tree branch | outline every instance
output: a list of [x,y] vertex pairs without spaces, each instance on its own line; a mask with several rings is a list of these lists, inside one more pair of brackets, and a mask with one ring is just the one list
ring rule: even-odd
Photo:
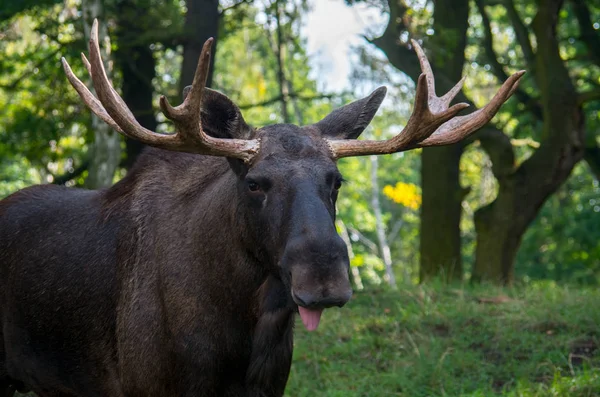
[[581,106],[582,105],[590,101],[600,100],[600,88],[592,90],[590,90],[579,94],[578,98],[578,102]]
[[68,172],[64,174],[56,176],[53,176],[52,184],[59,185],[64,185],[69,181],[74,179],[78,177],[86,171],[90,165],[90,161],[86,159],[79,167],[75,168],[72,172]]
[[[329,99],[344,95],[342,94],[325,94],[310,96],[305,96],[294,93],[290,93],[287,98],[294,98],[305,101],[308,101],[320,99]],[[242,110],[250,109],[251,108],[267,106],[282,101],[282,95],[278,95],[270,99],[257,103],[240,105],[239,108]]]
[[388,241],[394,241],[398,235],[404,223],[403,219],[400,216],[400,219],[396,220],[396,221],[392,227],[390,232],[387,237]]
[[222,15],[226,12],[232,10],[233,10],[245,4],[252,4],[253,1],[251,0],[242,0],[230,6],[226,7],[225,7],[221,9],[219,14]]
[[393,66],[407,75],[415,82],[416,82],[421,72],[419,61],[414,51],[410,50],[407,45],[402,45],[398,39],[401,32],[410,32],[406,18],[406,14],[409,9],[402,1],[388,0],[390,16],[389,22],[383,34],[377,38],[371,39],[364,37],[367,41],[381,49],[386,55],[388,59]]
[[588,146],[585,148],[584,159],[585,160],[596,179],[600,181],[600,148],[596,145],[594,146]]
[[49,60],[65,49],[59,48],[53,51],[41,59],[37,62],[20,76],[10,83],[6,84],[0,85],[0,88],[12,91],[13,90],[17,89],[19,84],[24,80],[36,72],[34,71],[39,68]]
[[529,33],[528,29],[519,16],[514,4],[513,0],[505,0],[504,4],[512,24],[518,41],[521,47],[529,69],[533,69],[535,66],[535,54],[529,37]]
[[492,165],[492,172],[495,177],[500,183],[513,174],[515,170],[515,157],[513,147],[510,138],[502,131],[496,128],[493,125],[489,124],[481,129],[476,135],[480,142],[482,147],[490,158]]
[[0,11],[0,23],[11,18],[17,14],[25,12],[34,7],[48,7],[62,2],[62,0],[23,0],[17,1],[7,2],[7,5],[3,4]]
[[596,64],[600,65],[600,36],[593,26],[591,14],[589,7],[587,5],[585,0],[571,0],[574,6],[574,10],[580,29],[581,35],[580,39],[585,43],[592,58]]
[[[504,70],[504,66],[499,61],[496,53],[493,47],[493,38],[491,28],[491,23],[482,0],[476,0],[476,4],[482,18],[482,23],[484,31],[484,36],[483,45],[487,58],[491,65],[492,70],[494,74],[501,82],[504,81],[509,77]],[[539,104],[531,97],[520,88],[515,93],[515,97],[529,109],[535,117],[539,120],[543,119],[542,110]],[[528,65],[531,65],[530,60],[527,60]],[[514,27],[516,32],[518,28]]]
[[377,244],[372,241],[351,225],[347,225],[348,230],[352,233],[356,235],[361,243],[369,249],[374,255],[378,256],[380,255],[379,250]]

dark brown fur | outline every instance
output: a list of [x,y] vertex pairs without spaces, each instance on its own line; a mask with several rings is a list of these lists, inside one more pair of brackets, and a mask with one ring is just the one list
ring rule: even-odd
[[[127,177],[108,190],[90,191],[53,186],[35,186],[19,191],[0,202],[0,396],[11,395],[14,387],[33,390],[41,397],[76,396],[283,396],[291,364],[293,328],[297,294],[317,308],[343,304],[349,297],[347,252],[334,227],[337,169],[322,135],[342,137],[366,128],[384,96],[378,93],[342,108],[314,126],[301,128],[289,125],[278,125],[251,132],[231,103],[218,96],[205,105],[203,123],[213,136],[261,137],[261,151],[250,167],[236,160],[147,149]],[[259,192],[248,191],[250,177],[262,186]]]

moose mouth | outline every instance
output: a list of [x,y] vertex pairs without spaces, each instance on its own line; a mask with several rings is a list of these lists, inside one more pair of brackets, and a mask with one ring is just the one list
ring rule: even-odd
[[318,328],[323,310],[327,308],[344,306],[349,300],[352,294],[352,291],[348,284],[348,288],[343,288],[333,294],[327,294],[325,297],[318,293],[319,299],[314,299],[313,295],[305,291],[299,292],[292,287],[291,296],[293,301],[297,306],[299,314],[305,327],[309,331],[314,331]]
[[311,309],[300,306],[298,306],[298,310],[303,323],[305,327],[308,331],[315,331],[317,328],[320,322],[321,315],[324,309]]
[[292,299],[297,306],[299,314],[305,327],[309,331],[315,331],[320,323],[321,315],[325,307],[316,307],[307,305],[292,289],[291,293]]
[[298,312],[305,328],[309,331],[315,331],[319,326],[323,310],[334,307],[342,307],[351,299],[352,293],[352,288],[350,284],[347,269],[348,265],[342,262],[340,265],[334,267],[332,272],[328,273],[324,278],[314,274],[310,268],[299,266],[292,268],[289,274],[289,278],[286,283],[289,289],[291,298],[297,307]]

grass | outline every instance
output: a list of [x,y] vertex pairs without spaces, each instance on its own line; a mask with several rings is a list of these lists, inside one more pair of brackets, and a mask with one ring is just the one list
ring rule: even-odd
[[460,289],[448,287],[412,287],[393,292],[387,291],[360,292],[342,309],[325,310],[317,332],[308,333],[297,320],[294,359],[286,393],[290,397],[317,396],[337,397],[356,396],[515,396],[568,396],[577,397],[600,396],[600,291],[544,285],[512,290],[504,290],[487,287]]

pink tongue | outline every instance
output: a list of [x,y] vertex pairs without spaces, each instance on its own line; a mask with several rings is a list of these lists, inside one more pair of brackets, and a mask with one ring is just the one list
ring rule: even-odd
[[323,309],[313,310],[298,306],[299,313],[305,327],[309,331],[313,331],[317,329]]

